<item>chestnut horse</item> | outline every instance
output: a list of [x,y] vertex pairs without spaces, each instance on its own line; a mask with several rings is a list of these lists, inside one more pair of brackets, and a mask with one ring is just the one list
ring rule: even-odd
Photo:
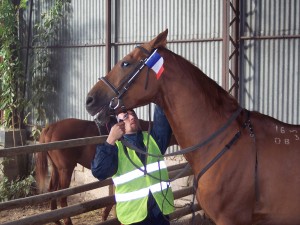
[[[40,191],[44,191],[45,181],[48,172],[47,155],[50,160],[52,165],[51,175],[48,190],[50,192],[70,187],[71,178],[74,169],[78,162],[79,163],[86,168],[90,169],[90,165],[95,153],[96,145],[87,145],[66,149],[58,149],[46,152],[39,152],[35,154],[36,160],[36,177],[38,185]],[[87,137],[98,136],[99,134],[99,130],[95,122],[70,118],[71,119],[65,119],[52,124],[43,129],[39,141],[41,143],[46,143]],[[106,207],[101,219],[106,220],[113,205]],[[52,199],[50,205],[52,210],[57,209],[57,199]],[[67,197],[65,197],[60,199],[61,207],[67,207]],[[100,127],[101,136],[108,134],[107,130],[104,125]],[[63,222],[67,225],[73,224],[70,218],[66,218]],[[55,224],[61,224],[58,220]]]
[[[254,224],[291,225],[300,225],[300,126],[287,124],[261,113],[242,109],[236,100],[216,83],[190,62],[166,48],[168,30],[166,30],[150,41],[136,48],[117,63],[107,75],[95,84],[88,94],[86,101],[86,109],[92,115],[98,114],[102,121],[106,120],[112,108],[117,111],[122,107],[133,108],[152,102],[162,107],[169,121],[175,136],[181,148],[190,151],[184,151],[187,160],[191,166],[196,179],[195,184],[197,201],[208,216],[218,225],[250,225]],[[159,78],[155,72],[147,66],[149,61],[157,61],[156,66],[160,61],[154,60],[155,50],[164,59],[164,70]]]

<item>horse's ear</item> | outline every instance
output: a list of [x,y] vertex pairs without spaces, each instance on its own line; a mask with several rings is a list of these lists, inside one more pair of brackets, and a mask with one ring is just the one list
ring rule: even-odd
[[152,40],[150,42],[151,47],[154,48],[165,47],[167,43],[167,41],[168,29],[165,30],[165,31],[161,33],[156,37]]

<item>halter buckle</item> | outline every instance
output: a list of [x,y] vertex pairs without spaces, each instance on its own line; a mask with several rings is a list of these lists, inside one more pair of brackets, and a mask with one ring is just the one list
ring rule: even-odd
[[109,108],[115,110],[119,107],[120,103],[120,99],[118,97],[114,97],[114,99],[113,97],[109,104]]

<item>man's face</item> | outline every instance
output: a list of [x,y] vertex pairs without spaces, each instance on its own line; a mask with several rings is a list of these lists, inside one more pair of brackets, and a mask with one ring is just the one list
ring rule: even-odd
[[125,133],[128,134],[134,133],[138,131],[140,127],[138,118],[137,117],[135,113],[136,112],[131,111],[127,111],[127,113],[121,113],[117,115],[118,121],[119,121],[123,120],[125,124]]

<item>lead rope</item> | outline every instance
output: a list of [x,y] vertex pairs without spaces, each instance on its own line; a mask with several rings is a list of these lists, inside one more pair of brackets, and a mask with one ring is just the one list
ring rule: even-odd
[[[205,145],[211,140],[213,139],[221,133],[235,120],[242,110],[242,108],[238,108],[238,109],[222,127],[214,133],[207,139],[203,142],[202,142],[197,145],[191,147],[184,150],[178,151],[181,153],[187,151],[187,152],[192,151]],[[200,177],[229,149],[239,138],[242,132],[238,131],[226,146],[204,167],[198,175],[197,177],[197,181],[199,181]],[[136,146],[132,145],[123,138],[122,137],[121,141],[127,157],[136,168],[142,171],[145,175],[149,175],[149,176],[162,182],[161,178],[161,174],[160,173],[160,178],[157,178],[147,173],[146,168],[146,166],[144,166],[145,170],[142,169],[135,164],[130,158],[128,154],[126,146],[140,153],[152,156],[157,157],[157,155],[153,155],[148,153],[148,152],[144,152],[137,148]],[[194,186],[193,201],[191,202],[192,216],[192,224],[194,224],[195,216],[194,201],[195,203],[196,192],[198,188],[198,182],[194,184]],[[189,164],[188,163],[185,167],[183,172],[187,169]],[[148,140],[147,142],[149,142],[150,131],[149,133],[148,131]],[[146,150],[147,151],[148,147],[148,143],[147,143]],[[166,199],[166,195],[164,195],[164,199]],[[169,188],[168,186],[167,190],[167,192]],[[171,182],[170,180],[169,178],[169,182]]]
[[[157,156],[157,161],[159,169],[159,179],[156,178],[160,183],[161,192],[163,196],[162,209],[162,214],[163,218],[167,221],[169,221],[169,217],[165,216],[163,211],[165,202],[166,202],[171,206],[175,208],[176,208],[176,206],[170,202],[167,198],[168,193],[170,189],[170,185],[171,181],[170,178],[168,181],[164,181],[161,176],[162,176],[161,171],[159,160],[160,162],[160,160]],[[147,139],[146,150],[148,153],[149,145],[150,135],[152,118],[151,115],[152,115],[151,104],[150,102],[148,109],[149,120],[148,134]],[[148,81],[149,75],[149,68],[148,68],[146,80],[145,87],[146,90],[147,88]],[[168,183],[167,186],[165,193],[164,192],[162,186],[162,182],[164,182]],[[147,175],[146,166],[145,164],[145,170],[144,174]],[[146,155],[146,163],[147,161],[148,155]],[[162,157],[163,159],[163,154]],[[181,176],[181,173],[180,174]]]
[[94,121],[97,127],[99,134],[100,137],[102,134],[100,124],[97,118],[95,119],[94,120]]
[[[124,151],[126,156],[131,163],[138,169],[143,172],[145,176],[147,175],[154,179],[159,181],[160,183],[161,192],[163,196],[162,211],[162,215],[165,220],[169,221],[169,220],[168,216],[165,216],[163,211],[165,202],[166,202],[171,206],[175,208],[178,208],[167,199],[168,191],[169,193],[170,187],[171,179],[165,180],[163,180],[161,176],[162,176],[161,172],[160,163],[160,158],[157,157],[157,161],[159,169],[159,178],[156,177],[148,173],[147,172],[147,159],[149,155],[147,154],[145,154],[145,159],[144,170],[142,169],[137,165],[136,165],[130,157],[128,153],[127,147],[126,147],[124,143],[122,143],[123,145]],[[151,104],[151,102],[148,106],[148,110],[149,120],[148,118],[149,123],[147,136],[146,151],[148,153],[150,138],[151,125],[152,119],[151,114],[152,116]],[[164,194],[164,191],[162,187],[162,182],[169,183],[168,185],[167,183],[167,188]],[[174,180],[178,178],[177,177],[181,176],[181,174],[185,172],[186,169],[184,169],[176,176]],[[188,165],[189,167],[188,163],[185,167],[185,168],[189,168]],[[121,141],[122,142],[125,139],[122,139]],[[161,157],[163,158],[163,154]]]
[[[198,174],[196,179],[194,179],[194,185],[193,199],[191,203],[192,217],[192,224],[194,224],[195,220],[195,213],[194,204],[198,187],[198,183],[203,174],[215,164],[223,155],[225,153],[231,148],[231,146],[235,144],[240,137],[241,135],[241,131],[238,131],[225,147],[208,163]],[[161,173],[159,173],[160,177],[158,178],[146,172],[146,166],[144,166],[145,170],[141,169],[138,165],[135,164],[129,156],[128,151],[126,146],[125,146],[122,142],[125,153],[126,156],[132,164],[146,175],[150,176],[152,178],[160,181],[161,182],[171,182],[171,178],[167,181],[162,180],[161,177]],[[166,198],[167,193],[166,191],[166,195],[164,195],[164,200],[167,200],[168,203],[174,207],[176,207],[174,205],[169,202]],[[167,190],[168,192],[169,187],[168,186]],[[124,140],[122,138],[121,142]]]
[[[146,152],[148,153],[149,145],[150,136],[151,126],[152,119],[151,116],[151,102],[148,106],[149,123],[148,129],[147,142],[145,148],[146,146]],[[148,174],[147,173],[146,165],[147,165],[148,154],[147,154],[145,156],[145,170],[144,175]],[[158,160],[160,159],[158,158],[157,158]]]
[[[241,113],[242,109],[240,106],[235,113],[230,117],[224,125],[206,139],[195,145],[172,153],[166,154],[165,153],[164,157],[167,157],[179,155],[186,154],[190,152],[194,151],[206,145],[215,138],[219,135],[226,130],[226,129],[238,116]],[[139,153],[144,154],[148,154],[149,156],[156,157],[160,157],[159,155],[151,154],[144,151],[138,148],[132,144],[125,140],[123,140],[125,145],[126,146],[134,150]]]

